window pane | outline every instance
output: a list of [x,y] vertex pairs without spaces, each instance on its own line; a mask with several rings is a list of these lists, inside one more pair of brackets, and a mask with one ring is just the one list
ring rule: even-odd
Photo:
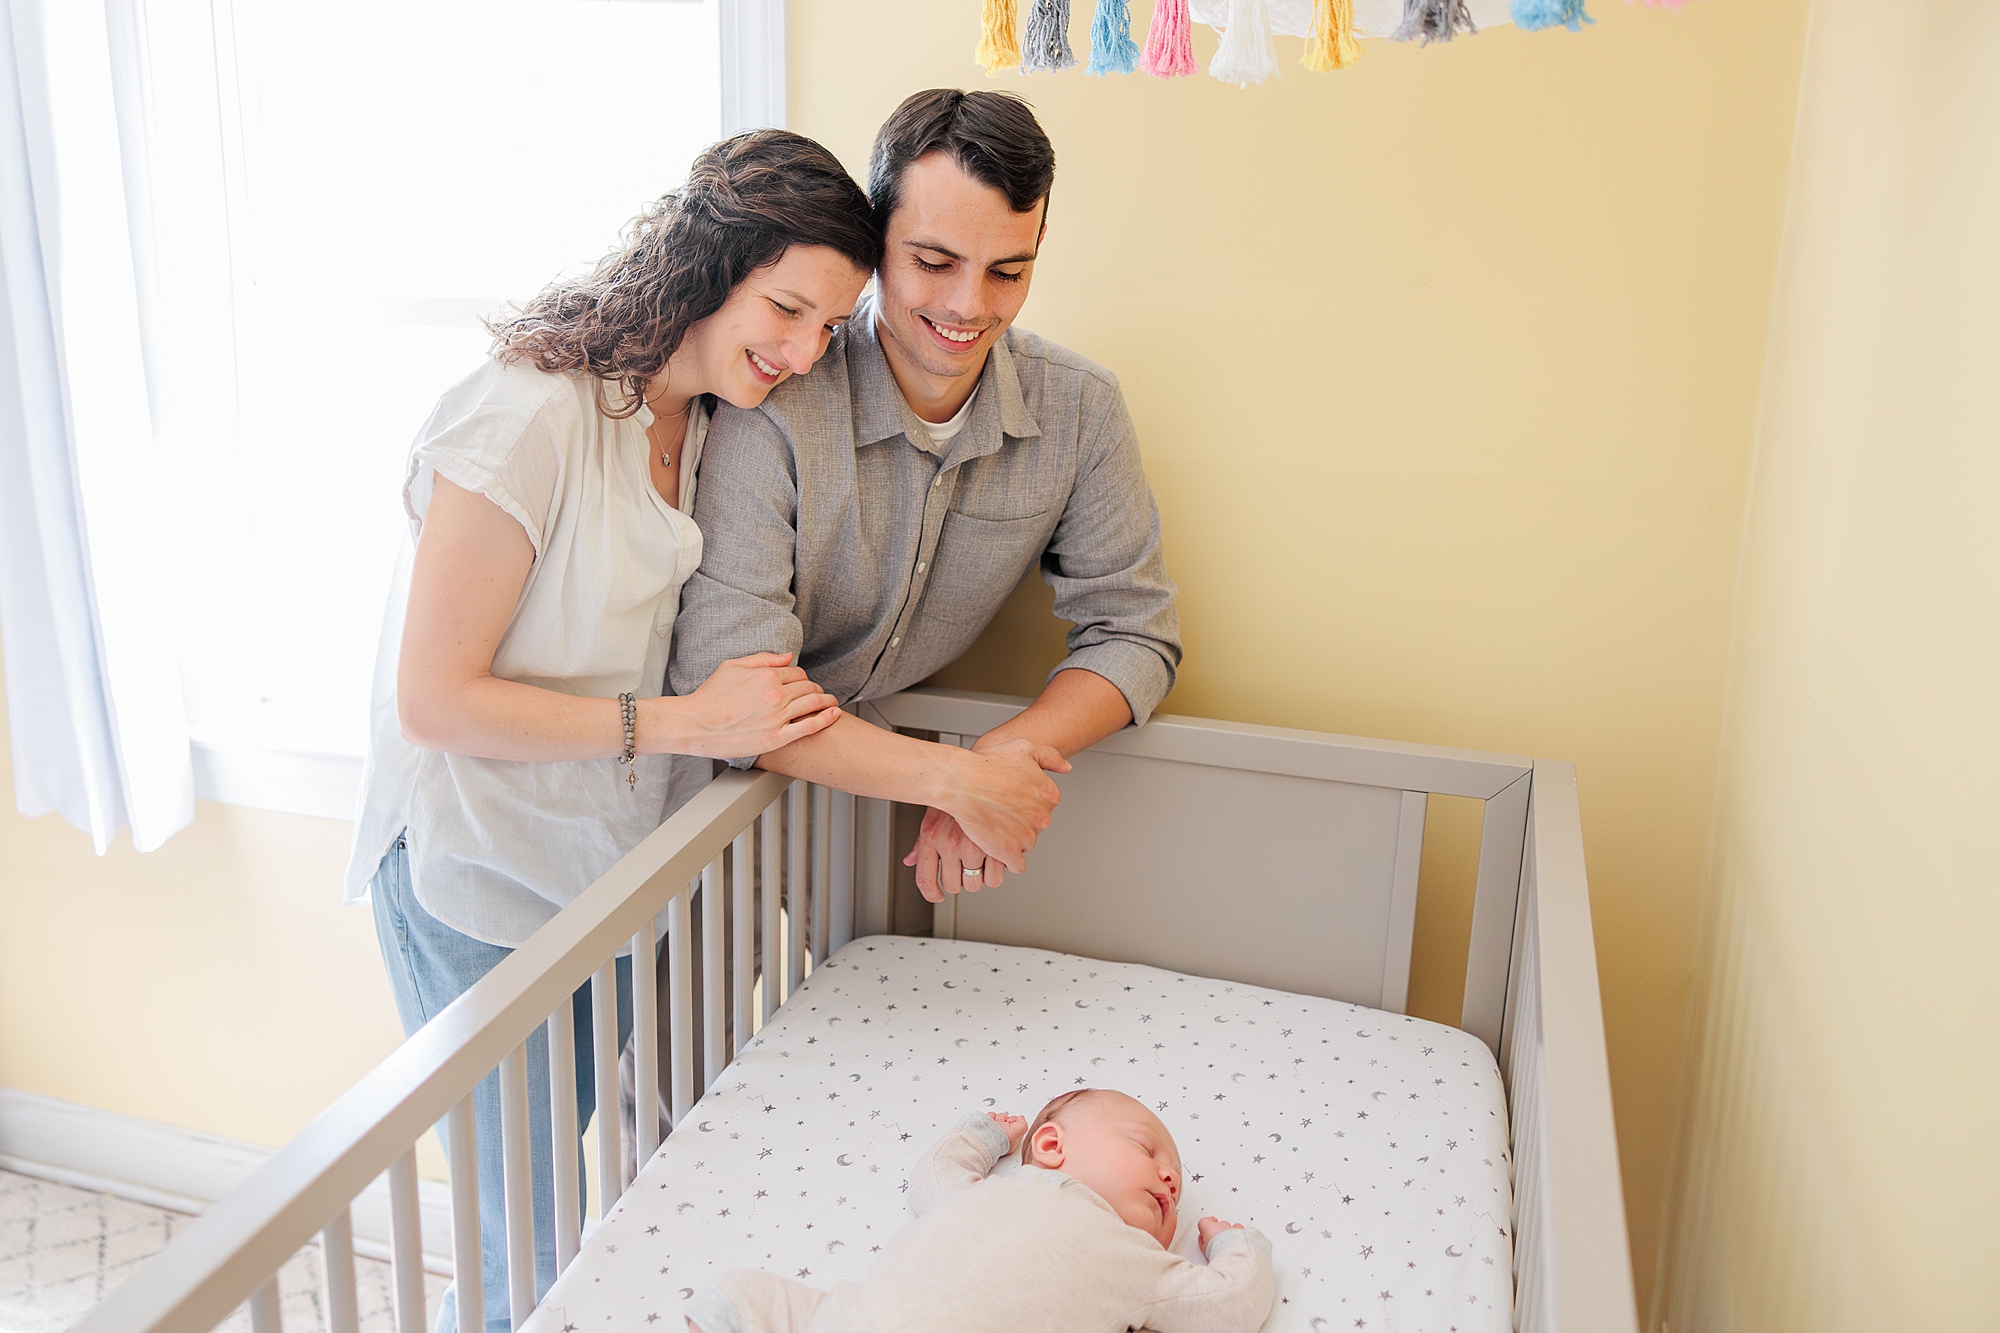
[[643,203],[680,181],[692,156],[719,132],[715,5],[593,0],[436,0],[301,6],[295,0],[235,0],[233,29],[219,34],[222,121],[230,272],[184,248],[231,292],[241,430],[174,431],[187,458],[191,603],[183,652],[191,722],[200,741],[353,754],[365,748],[367,692],[385,592],[403,527],[400,488],[408,445],[442,390],[476,366],[488,341],[474,317],[597,260]]

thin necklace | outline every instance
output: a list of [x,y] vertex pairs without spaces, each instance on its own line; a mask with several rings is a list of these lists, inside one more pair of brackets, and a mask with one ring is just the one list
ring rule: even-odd
[[[655,413],[654,418],[655,424],[664,421],[681,420],[686,419],[695,399],[690,398],[687,405],[679,413],[663,415]],[[663,467],[672,467],[672,461],[669,446],[663,443],[659,447],[659,456]],[[683,437],[684,439],[685,426],[683,426]]]

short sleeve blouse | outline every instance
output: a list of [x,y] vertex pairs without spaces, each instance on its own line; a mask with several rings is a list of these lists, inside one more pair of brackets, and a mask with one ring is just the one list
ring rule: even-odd
[[345,884],[347,901],[362,901],[379,861],[400,834],[407,844],[413,890],[427,911],[454,930],[491,944],[516,947],[660,824],[668,805],[671,756],[641,756],[633,789],[616,759],[528,763],[461,756],[413,747],[401,734],[394,691],[413,552],[438,476],[484,495],[521,523],[535,550],[532,566],[491,667],[495,676],[579,696],[660,696],[680,590],[700,563],[703,539],[690,513],[707,416],[697,399],[683,449],[681,509],[667,505],[651,483],[647,409],[617,420],[598,409],[599,381],[542,372],[524,364],[490,361],[445,392],[412,447],[403,498],[410,528],[387,609],[377,658],[363,804]]

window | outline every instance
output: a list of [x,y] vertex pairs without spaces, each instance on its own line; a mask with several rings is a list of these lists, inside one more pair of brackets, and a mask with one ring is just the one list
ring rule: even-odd
[[680,181],[693,154],[728,128],[782,121],[782,0],[399,0],[303,6],[295,0],[146,0],[143,44],[155,279],[145,301],[159,438],[173,465],[174,571],[186,605],[175,608],[199,795],[344,818],[354,813],[373,661],[390,574],[406,527],[399,500],[407,446],[443,388],[475,367],[488,342],[477,319],[598,258],[643,203]]

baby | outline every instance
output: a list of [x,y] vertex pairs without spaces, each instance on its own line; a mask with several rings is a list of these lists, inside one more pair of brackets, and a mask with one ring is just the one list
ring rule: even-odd
[[[1197,1223],[1206,1267],[1172,1254],[1183,1171],[1175,1141],[1157,1117],[1132,1097],[1110,1090],[1082,1089],[1052,1099],[1032,1124],[1009,1114],[970,1115],[925,1154],[914,1169],[908,1196],[918,1219],[889,1242],[868,1279],[824,1292],[763,1271],[734,1271],[694,1299],[688,1322],[692,1333],[1057,1333],[1120,1333],[1135,1328],[1167,1333],[1254,1333],[1268,1313],[1274,1293],[1269,1241],[1258,1231],[1205,1216]],[[989,1178],[999,1159],[1018,1150],[1024,1169],[1008,1178]]]

